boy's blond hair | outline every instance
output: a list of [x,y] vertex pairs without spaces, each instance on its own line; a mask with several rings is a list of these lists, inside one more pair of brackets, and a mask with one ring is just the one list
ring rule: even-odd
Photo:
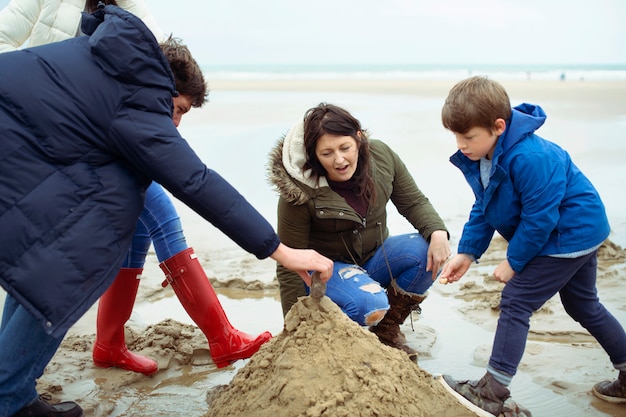
[[442,122],[444,127],[453,132],[463,134],[475,127],[490,129],[496,128],[494,124],[497,119],[502,119],[508,122],[512,112],[509,97],[503,86],[497,82],[481,76],[474,76],[457,83],[450,91],[442,109]]

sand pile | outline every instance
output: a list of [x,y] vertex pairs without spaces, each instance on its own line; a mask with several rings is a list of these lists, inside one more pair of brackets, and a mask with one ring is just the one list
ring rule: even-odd
[[285,320],[284,330],[261,348],[235,376],[229,384],[217,387],[208,394],[209,411],[205,417],[236,416],[306,417],[329,416],[402,416],[407,417],[430,416],[476,416],[451,397],[431,375],[410,361],[404,352],[382,345],[375,336],[352,321],[326,296],[317,304],[310,296],[301,299],[290,311]]

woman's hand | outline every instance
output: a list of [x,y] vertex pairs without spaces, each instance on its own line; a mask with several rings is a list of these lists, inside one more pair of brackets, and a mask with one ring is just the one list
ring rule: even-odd
[[430,242],[428,252],[428,259],[426,269],[426,271],[432,271],[432,280],[434,281],[437,277],[437,275],[451,254],[448,238],[448,233],[443,230],[437,230],[432,233],[430,237]]
[[459,280],[467,271],[471,265],[472,261],[469,257],[464,254],[457,254],[448,261],[443,270],[440,276],[440,283],[445,284],[455,282]]
[[274,253],[270,257],[281,264],[282,266],[298,273],[300,276],[309,287],[311,286],[311,277],[308,271],[316,271],[320,272],[320,278],[322,282],[327,282],[332,275],[334,262],[323,256],[314,250],[310,249],[295,249],[287,246],[281,243]]

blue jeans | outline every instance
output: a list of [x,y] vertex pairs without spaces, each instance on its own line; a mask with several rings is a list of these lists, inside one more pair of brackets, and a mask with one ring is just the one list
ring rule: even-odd
[[183,232],[179,216],[170,199],[159,184],[152,182],[146,192],[145,203],[137,224],[136,229],[127,258],[122,266],[126,268],[143,268],[151,242],[153,245],[159,262],[163,262],[178,253],[188,248]]
[[46,366],[54,355],[63,339],[64,335],[55,338],[47,334],[39,322],[29,313],[11,296],[7,293],[0,328],[0,417],[11,416],[38,397],[36,389],[36,381],[43,373]]
[[593,335],[607,353],[614,366],[626,363],[626,334],[622,326],[606,309],[600,302],[596,291],[597,251],[574,259],[546,257],[537,257],[527,264],[523,271],[512,278],[503,288],[500,309],[500,313],[490,360],[489,367],[512,376],[515,374],[524,352],[529,328],[529,321],[532,314],[558,292],[566,312]]
[[432,272],[426,272],[428,244],[421,235],[416,233],[390,237],[380,246],[372,257],[361,266],[338,261],[334,262],[333,275],[327,283],[326,294],[334,302],[354,321],[363,326],[368,325],[367,317],[375,311],[390,309],[386,293],[384,289],[388,287],[393,277],[400,288],[409,293],[421,295],[425,294],[432,284]]

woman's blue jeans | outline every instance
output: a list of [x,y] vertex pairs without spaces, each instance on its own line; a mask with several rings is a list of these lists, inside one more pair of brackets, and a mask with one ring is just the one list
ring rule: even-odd
[[372,257],[361,266],[338,261],[334,262],[334,270],[332,276],[326,285],[326,295],[334,302],[353,320],[362,326],[369,325],[367,317],[378,310],[389,310],[389,305],[387,295],[384,289],[388,287],[393,278],[401,289],[411,294],[424,295],[433,283],[432,272],[426,272],[428,244],[421,235],[414,233],[390,237],[380,246]]
[[29,313],[11,296],[7,294],[5,301],[0,328],[0,416],[3,417],[12,415],[37,398],[36,381],[43,373],[45,368],[56,352],[63,339],[64,335],[55,338],[47,334],[39,322]]
[[136,229],[127,258],[122,266],[126,268],[143,268],[151,242],[153,245],[159,262],[163,262],[178,253],[188,248],[183,232],[179,216],[170,198],[159,184],[152,182],[146,192],[145,203],[137,224]]
[[516,274],[505,286],[502,292],[499,318],[488,368],[513,376],[516,372],[524,352],[528,334],[531,315],[558,292],[566,313],[578,322],[594,336],[607,353],[614,366],[623,366],[626,361],[626,333],[620,324],[599,301],[596,288],[597,258],[597,250],[593,253],[572,259],[567,258],[537,257],[530,261],[521,273]]

